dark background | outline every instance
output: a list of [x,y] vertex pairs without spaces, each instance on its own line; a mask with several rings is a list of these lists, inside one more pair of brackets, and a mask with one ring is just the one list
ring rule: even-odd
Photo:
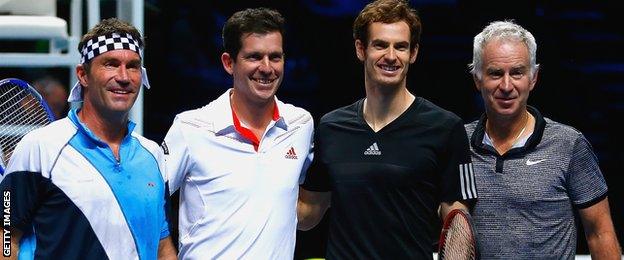
[[[411,66],[408,81],[409,90],[460,116],[467,122],[477,119],[483,108],[467,68],[472,58],[472,38],[492,20],[512,19],[533,33],[538,43],[537,60],[541,65],[538,82],[528,102],[549,118],[573,126],[583,132],[593,145],[608,184],[612,215],[620,241],[624,241],[624,191],[618,188],[624,171],[621,132],[616,125],[624,113],[624,32],[621,25],[622,8],[614,1],[554,0],[549,1],[410,1],[411,6],[418,10],[422,18],[423,30],[417,61]],[[355,55],[351,30],[352,22],[357,14],[368,1],[350,0],[249,1],[180,1],[148,0],[145,4],[146,63],[152,88],[145,92],[144,115],[144,136],[161,143],[175,115],[185,110],[201,107],[216,98],[231,86],[231,80],[220,64],[222,25],[233,12],[250,7],[271,7],[281,12],[287,20],[285,78],[277,94],[281,100],[308,109],[317,121],[324,113],[351,103],[364,96],[363,69]],[[323,257],[327,224],[326,219],[312,231],[298,233],[296,258]],[[69,80],[64,70],[2,70],[0,76],[22,77],[29,81],[46,73],[55,75],[65,83]],[[110,17],[114,10],[114,1],[102,1],[103,18]],[[579,253],[588,254],[581,227],[579,233]]]

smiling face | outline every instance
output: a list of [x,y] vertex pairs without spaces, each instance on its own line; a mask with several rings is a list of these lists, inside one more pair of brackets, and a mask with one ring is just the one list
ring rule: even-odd
[[281,82],[284,69],[284,53],[282,47],[282,35],[278,32],[270,32],[265,34],[252,33],[244,34],[241,38],[241,48],[236,57],[232,57],[227,53],[223,53],[221,58],[224,68],[229,74],[233,76],[234,94],[250,103],[263,103],[272,102],[275,94]]
[[497,116],[503,118],[516,117],[525,111],[530,91],[533,89],[537,80],[537,71],[531,76],[530,69],[529,53],[527,48],[522,42],[514,41],[509,41],[493,40],[485,45],[482,56],[483,60],[482,70],[483,74],[481,79],[474,77],[474,81],[484,100],[489,117]]
[[408,71],[409,65],[415,61],[417,56],[418,46],[410,46],[410,30],[408,25],[404,21],[392,23],[385,23],[375,22],[369,25],[369,42],[365,44],[358,40],[355,41],[357,57],[364,63],[365,75],[365,81],[368,86],[406,86],[406,76]]
[[91,61],[89,71],[87,71],[84,65],[79,65],[77,68],[78,77],[83,88],[84,100],[83,106],[91,108],[102,114],[116,113],[117,114],[127,114],[133,105],[140,90],[141,82],[141,61],[140,57],[136,52],[129,50],[112,50],[97,56]]

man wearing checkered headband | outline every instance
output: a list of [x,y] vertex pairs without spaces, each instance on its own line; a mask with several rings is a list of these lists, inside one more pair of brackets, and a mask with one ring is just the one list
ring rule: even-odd
[[162,151],[157,144],[133,132],[135,124],[129,120],[129,111],[134,103],[142,85],[149,87],[142,63],[143,42],[140,33],[132,25],[114,18],[102,21],[83,36],[78,48],[82,54],[81,60],[76,69],[79,82],[72,88],[68,101],[83,101],[82,108],[70,110],[67,117],[27,134],[17,146],[7,169],[8,174],[0,185],[2,190],[10,192],[10,210],[11,256],[21,258],[100,259],[137,259],[176,258],[176,250],[169,235],[168,218],[166,213],[168,193]]

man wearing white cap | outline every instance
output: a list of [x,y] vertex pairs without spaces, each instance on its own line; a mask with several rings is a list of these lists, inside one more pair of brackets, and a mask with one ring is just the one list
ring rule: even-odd
[[9,223],[3,222],[4,233],[10,236],[11,248],[4,247],[4,256],[35,258],[83,259],[136,259],[175,258],[175,249],[169,235],[168,219],[166,214],[167,186],[161,150],[157,144],[133,132],[134,124],[129,119],[129,112],[135,101],[142,85],[149,86],[142,63],[142,51],[143,43],[140,33],[130,24],[113,18],[104,20],[84,35],[78,47],[82,53],[81,63],[76,67],[79,83],[72,88],[68,102],[83,101],[82,108],[71,110],[67,117],[27,134],[17,146],[7,168],[7,175],[0,185],[4,193],[4,201],[10,203]]

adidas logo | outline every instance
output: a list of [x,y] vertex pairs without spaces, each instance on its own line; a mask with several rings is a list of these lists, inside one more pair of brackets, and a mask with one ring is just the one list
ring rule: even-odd
[[369,148],[364,151],[364,155],[381,155],[381,151],[380,151],[376,142],[374,142]]
[[298,158],[293,147],[291,147],[288,151],[285,156],[285,158],[290,159],[296,159]]

